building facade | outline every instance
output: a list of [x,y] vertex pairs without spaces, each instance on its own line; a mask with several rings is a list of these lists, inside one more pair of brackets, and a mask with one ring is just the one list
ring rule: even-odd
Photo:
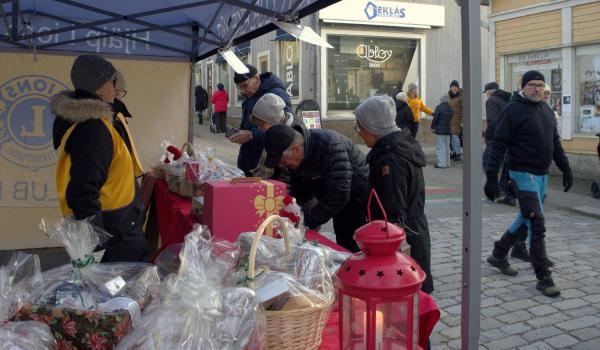
[[536,69],[543,73],[552,93],[551,98],[551,106],[558,116],[558,124],[564,147],[567,152],[577,177],[593,179],[598,176],[598,164],[596,150],[598,139],[595,135],[600,132],[600,24],[600,1],[580,0],[492,0],[489,20],[490,34],[490,57],[493,61],[492,72],[501,87],[509,91],[519,90],[522,73],[528,70]]
[[[441,96],[448,92],[450,82],[462,76],[461,61],[460,8],[454,1],[438,0],[398,1],[359,0],[343,0],[311,16],[302,19],[301,23],[312,28],[334,47],[329,49],[303,43],[282,32],[274,31],[254,40],[246,45],[238,46],[238,56],[257,67],[259,72],[270,71],[278,75],[285,83],[294,107],[301,101],[311,99],[319,103],[323,127],[334,129],[358,141],[358,137],[352,129],[354,122],[353,109],[368,97],[384,93],[393,97],[402,89],[406,90],[409,83],[417,83],[422,100],[433,109],[438,103]],[[233,71],[218,56],[196,63],[196,80],[211,90],[221,81],[232,95],[229,116],[235,118],[241,116],[241,98],[233,81]],[[435,141],[429,127],[430,118],[423,116],[419,136],[422,143],[433,145]],[[482,21],[483,72],[486,80],[488,73],[487,25]],[[488,7],[483,6],[483,17],[487,16]],[[238,121],[230,119],[230,124],[235,125]]]

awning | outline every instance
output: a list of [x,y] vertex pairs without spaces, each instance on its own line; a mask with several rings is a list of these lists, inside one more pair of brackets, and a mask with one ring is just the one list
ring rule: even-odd
[[271,23],[275,20],[297,20],[340,0],[280,0],[276,1],[254,0],[148,0],[140,1],[106,0],[101,1],[89,0],[0,0],[0,50],[10,48],[78,52],[99,52],[112,54],[190,58],[195,61],[214,55],[220,47],[243,43],[278,28]]

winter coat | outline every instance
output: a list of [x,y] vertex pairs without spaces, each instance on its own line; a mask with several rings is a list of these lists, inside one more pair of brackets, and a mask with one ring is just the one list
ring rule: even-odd
[[199,85],[195,87],[195,110],[198,112],[205,110],[208,106],[208,94],[206,90],[200,85]]
[[433,111],[423,103],[421,99],[417,97],[413,98],[407,97],[407,102],[411,109],[415,123],[420,121],[420,112],[422,111],[427,114],[432,115]]
[[219,112],[227,112],[229,99],[228,94],[225,90],[216,90],[211,97],[211,102],[214,106],[214,112],[218,113]]
[[450,91],[448,92],[450,108],[451,106],[453,113],[451,124],[450,126],[451,130],[451,134],[455,135],[459,135],[463,120],[462,119],[462,110],[463,94],[462,89],[459,89],[458,93],[455,94]]
[[500,114],[503,109],[508,103],[510,99],[511,95],[509,92],[502,90],[498,89],[488,98],[485,104],[486,112],[487,126],[485,132],[485,140],[488,144],[492,139],[494,135],[495,130],[500,118]]
[[334,131],[321,129],[307,129],[297,125],[294,129],[302,133],[304,137],[304,158],[298,168],[290,170],[291,189],[290,194],[298,199],[298,203],[303,204],[314,196],[318,201],[318,205],[304,211],[304,223],[310,228],[314,228],[325,223],[336,216],[347,204],[365,200],[367,196],[367,190],[368,168],[365,161],[365,157],[354,143],[344,136]]
[[414,117],[410,107],[407,103],[401,100],[395,101],[396,105],[396,117],[395,121],[397,126],[400,128],[404,128],[411,127],[414,122]]
[[437,135],[451,135],[451,130],[450,126],[453,116],[453,112],[448,102],[443,102],[438,105],[435,110],[433,114],[433,119],[431,125],[431,129],[435,129],[434,133]]
[[133,143],[128,138],[125,128],[115,116],[111,106],[88,92],[78,90],[61,93],[52,97],[51,101],[52,111],[56,116],[53,126],[53,147],[58,150],[58,157],[56,173],[56,189],[63,216],[73,216],[78,220],[94,216],[92,223],[119,239],[133,232],[141,232],[145,219],[145,211],[141,201],[139,188],[134,176]]
[[261,83],[258,90],[254,95],[244,100],[242,104],[242,119],[240,127],[241,130],[251,130],[253,139],[241,145],[237,162],[238,167],[249,177],[250,171],[256,167],[261,156],[263,149],[264,132],[260,131],[256,125],[252,121],[252,111],[257,101],[266,93],[273,93],[282,98],[286,105],[284,111],[292,113],[291,100],[289,94],[287,94],[284,83],[276,76],[270,72],[266,72],[260,75]]
[[546,102],[533,102],[523,97],[519,91],[512,95],[511,100],[501,112],[500,119],[491,142],[485,149],[483,163],[485,172],[497,174],[501,163],[507,149],[509,153],[509,170],[526,172],[536,175],[544,175],[548,173],[548,169],[553,159],[561,171],[569,170],[569,163],[562,147],[553,112]]
[[[404,227],[407,234],[407,240],[411,247],[411,255],[424,270],[427,275],[421,289],[430,294],[433,290],[433,282],[430,265],[431,248],[428,224],[424,211],[425,199],[425,185],[422,168],[426,165],[426,158],[419,143],[412,136],[408,130],[403,130],[391,133],[378,140],[367,156],[367,160],[370,168],[369,179],[369,189],[375,189],[381,201],[389,221]],[[374,219],[382,219],[383,216],[376,202],[372,201],[371,210]]]

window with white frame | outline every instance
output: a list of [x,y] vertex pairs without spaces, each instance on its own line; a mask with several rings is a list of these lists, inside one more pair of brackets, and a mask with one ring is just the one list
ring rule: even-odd
[[574,97],[574,108],[575,130],[580,133],[585,134],[595,134],[600,132],[600,45],[587,46],[577,47],[575,51],[576,55]]

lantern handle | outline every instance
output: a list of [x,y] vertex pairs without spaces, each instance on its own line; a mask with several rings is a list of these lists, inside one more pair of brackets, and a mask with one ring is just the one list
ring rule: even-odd
[[371,212],[371,205],[372,199],[374,196],[383,214],[385,225],[386,236],[389,238],[389,234],[388,225],[387,215],[379,198],[375,190],[376,189],[371,189],[368,200],[367,208],[368,212],[368,219],[370,223],[372,221]]

